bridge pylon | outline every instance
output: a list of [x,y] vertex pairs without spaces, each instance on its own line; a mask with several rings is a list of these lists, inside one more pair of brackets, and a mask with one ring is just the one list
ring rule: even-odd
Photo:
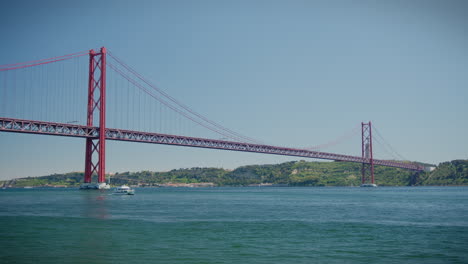
[[[106,48],[102,47],[98,53],[93,50],[90,50],[89,55],[89,68],[88,91],[87,120],[87,127],[94,127],[94,121],[95,117],[98,117],[99,127],[99,136],[96,138],[87,138],[86,141],[85,166],[84,183],[81,188],[90,189],[100,189],[109,187],[105,182],[105,147],[106,137],[105,133],[106,125]],[[98,178],[98,184],[91,184],[93,174],[97,174]],[[99,115],[95,115],[97,111]]]
[[366,187],[375,187],[374,168],[374,164],[372,144],[372,125],[370,120],[368,123],[361,122],[362,140],[362,161],[363,159],[362,168],[362,179],[361,186]]

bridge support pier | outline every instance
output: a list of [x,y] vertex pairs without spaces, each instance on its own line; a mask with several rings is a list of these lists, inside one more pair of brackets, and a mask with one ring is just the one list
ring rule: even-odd
[[[95,138],[87,138],[86,141],[85,165],[84,184],[81,186],[86,189],[97,189],[108,188],[109,186],[105,184],[105,145],[106,137],[105,133],[106,125],[106,48],[103,46],[98,54],[94,50],[90,50],[88,90],[87,123],[87,127],[93,127],[95,116],[96,118],[95,111],[99,112],[98,118],[99,126],[99,137]],[[97,174],[98,178],[98,184],[91,184],[93,174]]]
[[361,122],[362,134],[362,157],[363,161],[362,166],[362,181],[361,186],[366,187],[376,187],[375,183],[374,174],[374,163],[372,145],[372,126],[370,121],[367,123]]

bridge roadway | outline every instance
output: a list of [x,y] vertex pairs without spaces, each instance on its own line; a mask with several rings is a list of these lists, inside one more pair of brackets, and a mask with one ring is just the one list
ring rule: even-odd
[[[106,140],[111,140],[160,144],[193,147],[237,151],[300,157],[341,161],[360,163],[369,163],[370,161],[361,157],[299,149],[247,143],[181,136],[173,135],[106,128]],[[99,138],[99,128],[73,124],[58,123],[28,120],[5,118],[0,117],[0,132],[6,132],[23,133],[49,135],[74,137],[89,138]],[[420,171],[425,168],[417,164],[374,159],[374,164],[377,165]]]

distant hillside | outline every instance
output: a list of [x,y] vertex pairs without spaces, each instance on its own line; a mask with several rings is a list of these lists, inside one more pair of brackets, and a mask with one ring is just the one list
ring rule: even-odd
[[422,185],[468,185],[468,160],[454,160],[449,162],[444,162],[439,165],[436,170],[432,171],[432,172],[421,175],[419,184]]
[[[193,168],[172,170],[168,172],[152,172],[148,171],[134,172],[124,172],[110,175],[112,185],[120,185],[124,184],[131,185],[156,186],[169,183],[213,183],[218,186],[243,186],[259,184],[275,184],[293,186],[360,186],[361,165],[356,163],[340,162],[313,162],[299,161],[270,165],[252,165],[240,167],[232,171],[216,168]],[[432,172],[416,172],[395,168],[379,166],[375,167],[376,183],[381,186],[411,186],[434,185],[468,185],[468,160],[456,160],[442,163]],[[78,187],[83,179],[83,172],[74,172],[63,174],[55,174],[47,176],[23,178],[0,182],[0,184],[13,187],[36,186],[59,186]]]

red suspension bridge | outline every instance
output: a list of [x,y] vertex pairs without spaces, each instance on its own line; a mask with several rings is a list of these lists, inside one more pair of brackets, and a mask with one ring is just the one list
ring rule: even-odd
[[[92,175],[98,175],[98,185],[105,186],[106,158],[106,140],[110,140],[159,144],[279,155],[362,163],[362,183],[374,183],[374,165],[379,165],[419,171],[424,169],[421,165],[401,161],[374,159],[373,154],[372,122],[361,123],[360,129],[353,132],[361,131],[361,156],[346,155],[319,151],[309,148],[289,148],[265,144],[224,127],[198,113],[169,95],[144,78],[121,60],[102,47],[98,52],[94,50],[80,52],[52,58],[0,66],[1,80],[0,132],[7,132],[37,134],[84,138],[86,142],[84,183],[91,187]],[[203,136],[208,131],[214,137],[220,137],[224,139],[212,139],[202,136],[193,136],[202,131]],[[90,58],[85,63],[85,67],[82,60],[86,57]],[[340,139],[325,145],[338,143]]]

